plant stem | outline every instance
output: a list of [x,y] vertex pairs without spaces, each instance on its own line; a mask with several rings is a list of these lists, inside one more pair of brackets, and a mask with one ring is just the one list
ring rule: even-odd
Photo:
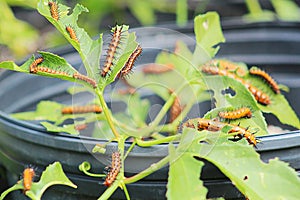
[[158,162],[153,164],[149,167],[143,171],[138,174],[135,175],[131,177],[127,178],[124,179],[124,183],[127,184],[133,183],[140,180],[149,175],[165,166],[169,161],[169,156],[167,156]]
[[154,140],[146,141],[140,140],[142,139],[135,138],[135,140],[139,146],[146,147],[147,147],[160,144],[163,143],[167,143],[172,141],[177,140],[181,138],[181,134],[177,134],[177,135],[170,136],[163,138]]
[[103,96],[103,92],[98,89],[96,89],[96,93],[98,97],[103,110],[103,112],[112,131],[117,141],[118,141],[120,136],[116,129],[114,125],[110,111],[108,108]]
[[248,9],[251,15],[252,14],[258,14],[262,13],[262,9],[258,1],[259,0],[246,0],[246,4]]
[[174,101],[175,97],[176,99],[176,94],[174,93],[172,93],[170,97],[163,106],[158,114],[154,120],[150,125],[151,129],[150,127],[151,132],[153,129],[154,128],[158,126],[160,122],[163,118],[169,109],[172,105]]
[[130,200],[130,197],[127,189],[126,184],[125,185],[123,181],[121,184],[124,192],[127,200]]
[[134,141],[129,148],[126,153],[124,157],[124,161],[125,160],[130,152],[134,147],[136,145],[136,141]]
[[108,187],[105,191],[98,199],[99,200],[105,200],[109,199],[116,189],[118,188],[119,184],[120,181],[118,180],[116,181],[112,184],[112,185]]

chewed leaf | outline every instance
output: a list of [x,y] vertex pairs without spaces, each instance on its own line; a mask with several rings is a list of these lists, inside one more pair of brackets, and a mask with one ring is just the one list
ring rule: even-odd
[[[225,174],[244,195],[250,199],[265,199],[266,195],[270,199],[280,199],[280,197],[287,199],[299,199],[300,195],[298,191],[300,186],[300,180],[295,170],[289,167],[287,163],[282,162],[277,159],[270,160],[269,163],[265,163],[260,160],[259,156],[251,146],[231,143],[226,144],[214,145],[213,150],[204,155],[199,156],[214,164],[216,166]],[[200,148],[205,148],[204,145],[199,145],[198,152]]]
[[[109,48],[114,48],[108,50],[114,53],[112,55],[108,55],[106,56],[110,56],[109,61],[112,64],[106,67],[110,68],[105,70],[108,71],[103,74],[103,77],[100,77],[99,82],[100,88],[104,89],[105,87],[106,86],[114,81],[120,72],[131,55],[135,50],[137,48],[138,44],[136,41],[136,37],[135,33],[129,33],[128,30],[129,27],[125,25],[119,26],[118,25],[112,28],[112,32],[116,29],[120,30],[121,28],[120,39],[121,40],[116,48],[113,44],[111,47],[107,47]],[[108,61],[107,59],[104,63]],[[102,66],[102,70],[104,69]]]
[[251,84],[264,91],[266,91],[270,98],[271,103],[267,106],[259,105],[259,107],[263,112],[270,113],[274,114],[280,121],[281,123],[290,125],[295,127],[300,128],[300,122],[295,112],[289,104],[285,97],[281,94],[276,94],[266,82],[262,78],[254,76],[249,75],[244,77],[247,80],[251,82]]
[[[211,57],[212,59],[219,49],[219,43],[225,42],[225,39],[223,35],[220,23],[219,15],[215,12],[209,12],[205,14],[195,17],[194,22],[194,29],[196,37],[197,44],[203,47],[206,51]],[[197,47],[195,51],[196,53],[197,51]]]
[[267,129],[266,124],[261,112],[255,99],[244,85],[234,79],[228,77],[212,76],[208,76],[205,80],[209,89],[213,90],[214,94],[214,98],[216,101],[216,106],[218,109],[213,110],[205,115],[205,118],[214,118],[218,116],[219,111],[227,110],[226,108],[230,107],[236,109],[244,107],[249,107],[254,117],[247,119],[244,118],[236,120],[233,122],[245,128],[249,127],[253,129],[257,128],[260,130],[254,130],[253,132],[257,131],[257,135],[263,135],[267,134]]
[[[70,8],[58,2],[55,3],[58,5],[58,13],[59,17],[57,21],[51,14],[50,7],[48,4],[48,0],[40,0],[38,4],[38,10],[40,14],[46,17],[64,36],[73,46],[79,53],[84,65],[88,75],[90,78],[97,79],[98,69],[101,54],[102,50],[102,35],[96,40],[94,40],[86,33],[84,29],[80,28],[77,24],[78,16],[83,12],[88,12],[88,9],[81,5],[77,4],[70,15],[69,12]],[[75,39],[74,34],[76,37]]]
[[208,131],[194,132],[188,129],[184,129],[182,137],[179,146],[176,150],[186,154],[190,154],[209,161],[221,170],[233,183],[241,193],[250,199],[271,199],[296,199],[300,198],[299,188],[300,186],[300,180],[295,170],[289,167],[288,164],[276,159],[271,160],[267,163],[262,162],[258,154],[253,147],[241,142],[234,142],[227,140],[222,140],[219,143],[220,137],[218,136],[213,143],[208,142],[202,143],[205,136],[207,141],[209,135],[210,136],[214,134]]
[[[37,74],[38,75],[66,80],[79,83],[85,85],[89,87],[96,88],[96,81],[88,77],[81,74],[74,68],[63,58],[57,55],[47,52],[39,51],[40,57],[31,56],[26,62],[19,67],[13,62],[7,61],[0,63],[0,67],[20,72]],[[39,62],[36,61],[39,60]]]
[[46,169],[42,174],[40,180],[37,182],[33,182],[30,190],[26,192],[27,196],[33,199],[40,200],[44,192],[50,187],[54,185],[63,185],[68,186],[74,188],[78,188],[75,184],[71,182],[65,174],[60,163],[58,162],[54,162],[53,164],[49,165]]
[[[30,190],[26,191],[25,195],[29,197],[34,200],[41,200],[41,198],[46,189],[53,185],[65,185],[70,187],[77,188],[77,186],[72,183],[68,178],[63,171],[61,164],[59,162],[55,162],[52,164],[50,164],[42,174],[40,180],[37,182],[33,182],[31,186]],[[11,192],[17,190],[24,190],[23,180],[22,180],[20,181],[19,181],[14,185],[5,191],[1,194],[0,199],[2,200]]]
[[204,163],[196,160],[192,154],[176,151],[173,145],[169,145],[169,152],[170,158],[168,182],[167,187],[167,191],[166,195],[168,199],[206,199],[207,189],[203,186],[203,182],[199,178],[201,170],[204,165]]
[[77,130],[75,125],[73,124],[65,125],[61,126],[57,126],[52,124],[48,122],[41,122],[41,124],[48,130],[46,131],[53,132],[61,132],[68,133],[72,135],[79,135],[79,131]]
[[[236,106],[238,107],[226,107],[216,108],[211,110],[207,113],[205,114],[204,118],[209,119],[211,119],[220,118],[220,120],[226,122],[230,124],[237,125],[246,129],[247,127],[250,132],[254,132],[256,136],[266,135],[267,134],[266,125],[264,122],[264,118],[260,110],[256,107],[250,108],[250,106],[242,107]],[[253,115],[249,118],[245,117],[243,117],[236,119],[230,119],[226,120],[219,117],[219,113],[222,112],[233,112],[236,110],[241,109],[244,108],[249,108],[251,111],[251,115]]]

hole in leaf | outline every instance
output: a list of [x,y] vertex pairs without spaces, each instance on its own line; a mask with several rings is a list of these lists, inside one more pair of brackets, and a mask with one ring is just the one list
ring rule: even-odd
[[204,29],[206,29],[207,30],[209,25],[208,20],[205,20],[202,25],[203,25]]
[[230,87],[227,88],[221,91],[221,94],[224,95],[228,94],[232,96],[235,96],[236,94],[235,90]]

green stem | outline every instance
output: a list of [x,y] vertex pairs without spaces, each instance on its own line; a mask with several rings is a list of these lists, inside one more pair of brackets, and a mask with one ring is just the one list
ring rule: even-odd
[[127,200],[130,200],[130,197],[126,186],[123,181],[121,184],[124,192]]
[[153,132],[150,136],[151,138],[156,139],[161,139],[167,137],[163,135],[158,132]]
[[176,98],[176,94],[174,93],[172,93],[170,97],[166,102],[154,120],[150,125],[150,129],[152,132],[154,128],[158,126],[160,122],[166,114],[168,110],[169,110],[173,103],[175,98]]
[[158,162],[153,164],[148,168],[141,172],[140,173],[128,178],[125,178],[124,183],[127,184],[133,183],[140,180],[156,171],[160,169],[166,165],[168,164],[169,160],[169,156],[167,156]]
[[173,122],[172,124],[160,125],[155,128],[154,131],[159,132],[177,132],[173,130],[177,129],[175,128],[174,127]]
[[136,145],[136,141],[134,141],[129,148],[126,153],[124,157],[124,161],[125,160],[130,152],[134,147]]
[[147,147],[160,144],[165,143],[171,142],[172,141],[177,140],[181,138],[181,134],[176,134],[178,135],[174,135],[159,139],[155,140],[146,141],[140,140],[142,139],[135,138],[135,140],[139,146],[143,147]]
[[[168,110],[169,110],[173,103],[178,93],[179,95],[180,91],[184,89],[189,83],[185,83],[187,84],[184,84],[174,92],[170,95],[170,97],[166,102],[154,120],[146,130],[148,135],[150,133],[159,125],[160,122],[166,114]],[[144,133],[143,135],[145,135]]]
[[96,89],[96,93],[98,97],[103,110],[103,112],[112,131],[117,141],[118,141],[120,136],[116,129],[114,125],[110,111],[108,108],[103,96],[103,92],[98,89]]
[[257,14],[262,13],[262,9],[260,5],[258,0],[246,0],[246,4],[248,9],[251,15],[252,14]]
[[106,200],[110,198],[113,193],[114,193],[117,188],[118,188],[119,184],[120,181],[118,180],[116,181],[112,184],[112,185],[108,187],[105,191],[98,199],[99,200]]

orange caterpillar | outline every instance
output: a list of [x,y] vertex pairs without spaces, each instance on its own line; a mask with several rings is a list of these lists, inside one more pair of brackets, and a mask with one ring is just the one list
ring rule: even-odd
[[[173,103],[170,109],[170,121],[169,121],[170,123],[174,121],[180,114],[182,111],[183,107],[181,105],[180,100],[176,95],[176,98],[175,98]],[[173,93],[172,90],[171,93]]]
[[58,4],[55,2],[48,2],[49,8],[50,6],[50,11],[52,18],[56,20],[57,21],[58,21],[60,16],[59,15],[59,11]]
[[37,73],[37,66],[43,62],[44,61],[43,57],[38,57],[40,58],[35,59],[31,64],[29,68],[30,73]]
[[[220,122],[202,118],[197,118],[195,119],[191,119],[184,123],[183,126],[196,129],[199,131],[204,130],[213,131],[217,131],[221,130],[224,126],[230,126],[231,128],[229,131],[229,133],[233,133],[237,136],[241,138],[244,137],[248,142],[250,144],[254,146],[259,142],[251,132],[250,133],[246,127],[246,129],[239,126],[234,125]],[[195,123],[198,126],[196,127],[195,128]]]
[[83,123],[84,124],[78,124],[74,126],[75,130],[79,131],[83,130],[87,128],[87,124]]
[[110,43],[107,52],[106,60],[101,72],[101,76],[103,77],[107,77],[106,76],[111,69],[115,55],[116,52],[121,39],[122,30],[123,26],[121,26],[118,30],[118,26],[116,26],[114,30],[114,32]]
[[218,66],[220,69],[224,69],[224,70],[237,72],[240,75],[245,75],[246,73],[247,72],[243,69],[237,64],[228,60],[222,59],[217,59],[219,60],[214,60],[212,61],[214,65]]
[[71,39],[72,39],[78,43],[79,43],[79,41],[76,35],[76,33],[74,29],[70,26],[68,26],[67,25],[66,30],[69,34]]
[[96,105],[88,105],[84,106],[72,106],[63,108],[61,111],[62,114],[75,114],[92,113],[100,113],[102,112],[102,108],[100,106]]
[[32,186],[33,179],[35,175],[35,172],[33,168],[29,167],[27,168],[25,168],[23,172],[23,180],[24,192],[25,192],[31,189],[31,184]]
[[216,75],[227,76],[236,80],[240,82],[244,85],[246,86],[246,87],[253,95],[258,102],[264,105],[268,105],[271,103],[270,100],[269,96],[254,86],[253,86],[241,78],[240,78],[234,74],[229,72],[225,70],[222,70],[215,66],[204,65],[202,68],[202,72],[209,74]]
[[271,87],[274,92],[278,94],[280,94],[280,90],[279,87],[276,82],[269,74],[262,70],[254,67],[252,67],[249,71],[250,74],[259,76],[263,78]]
[[69,75],[65,72],[59,71],[45,67],[41,66],[38,66],[36,70],[38,71],[36,72],[42,72],[51,74],[62,75],[67,76]]
[[106,177],[104,184],[105,186],[109,187],[115,180],[120,171],[121,165],[121,157],[119,152],[114,152],[112,155],[112,163],[110,168],[109,166],[109,171]]
[[221,112],[218,113],[219,117],[226,119],[237,119],[245,117],[250,118],[252,117],[252,113],[250,109],[251,108],[245,107],[238,109],[233,111]]
[[154,63],[150,64],[147,64],[147,65],[143,67],[142,71],[144,72],[142,73],[149,74],[158,74],[168,72],[173,70],[174,68],[173,64],[159,64]]
[[133,67],[134,63],[137,58],[142,53],[142,49],[140,45],[137,46],[137,47],[130,56],[125,65],[120,72],[118,76],[121,77],[123,77],[129,74]]
[[94,88],[98,87],[97,86],[97,84],[95,80],[89,77],[76,72],[76,73],[73,74],[73,78],[84,81],[89,84]]

